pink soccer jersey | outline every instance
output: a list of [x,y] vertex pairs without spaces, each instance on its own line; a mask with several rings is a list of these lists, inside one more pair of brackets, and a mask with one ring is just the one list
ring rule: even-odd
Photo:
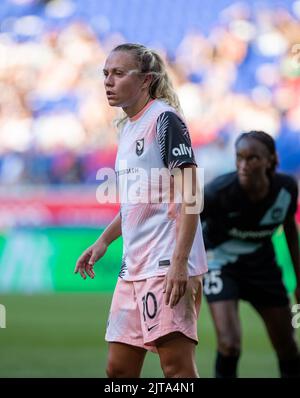
[[[176,235],[180,222],[180,204],[159,202],[156,197],[163,195],[159,189],[162,180],[156,173],[162,169],[170,175],[170,170],[189,164],[196,164],[187,127],[184,122],[174,109],[161,100],[154,100],[133,118],[127,121],[120,133],[118,150],[115,167],[120,194],[123,246],[123,255],[121,268],[119,276],[125,280],[134,281],[165,274],[170,265],[176,242]],[[189,276],[201,275],[207,271],[207,266],[200,221],[199,222],[188,262]]]

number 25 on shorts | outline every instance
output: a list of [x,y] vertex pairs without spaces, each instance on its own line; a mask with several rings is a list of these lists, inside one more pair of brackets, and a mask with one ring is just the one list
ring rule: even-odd
[[220,270],[212,270],[207,273],[204,278],[204,291],[206,295],[213,294],[219,294],[222,290],[223,286],[223,282],[220,276],[221,272]]

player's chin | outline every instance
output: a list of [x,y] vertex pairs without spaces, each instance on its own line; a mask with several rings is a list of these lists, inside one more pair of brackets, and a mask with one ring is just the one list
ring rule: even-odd
[[121,101],[116,98],[112,96],[113,97],[108,97],[107,99],[110,106],[113,106],[118,107],[122,106],[122,105]]
[[239,174],[238,176],[240,184],[245,187],[249,185],[250,187],[253,183],[253,176],[249,174]]

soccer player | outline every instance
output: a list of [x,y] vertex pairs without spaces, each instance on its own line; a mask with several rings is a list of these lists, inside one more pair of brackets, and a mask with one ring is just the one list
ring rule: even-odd
[[237,378],[237,367],[241,349],[241,335],[238,305],[240,299],[249,301],[262,318],[277,356],[281,377],[300,377],[300,362],[299,351],[295,340],[289,301],[282,279],[281,271],[277,264],[271,240],[272,236],[279,226],[283,226],[293,264],[297,282],[295,293],[296,302],[300,303],[300,262],[298,236],[295,218],[298,191],[296,181],[290,176],[275,172],[278,163],[274,139],[263,131],[252,131],[240,135],[236,142],[236,163],[237,171],[220,176],[205,186],[204,209],[201,215],[204,240],[208,255],[209,272],[205,275],[204,292],[208,301],[217,337],[217,354],[215,366],[215,376],[219,378]]
[[[109,105],[123,108],[124,117],[119,120],[120,129],[118,150],[115,169],[119,185],[131,187],[131,180],[142,168],[149,178],[139,188],[144,192],[150,186],[157,186],[157,181],[151,175],[152,169],[166,169],[172,185],[183,187],[183,203],[150,201],[146,203],[135,203],[124,200],[121,194],[121,211],[95,243],[80,256],[75,269],[83,278],[94,277],[94,265],[105,253],[109,244],[122,234],[123,240],[123,259],[111,306],[105,338],[109,343],[107,377],[139,377],[147,349],[158,353],[165,377],[199,377],[195,361],[195,347],[197,343],[197,318],[199,313],[202,291],[202,276],[207,270],[206,259],[199,215],[189,213],[188,208],[193,203],[193,195],[197,189],[195,180],[196,165],[188,131],[180,110],[180,106],[160,55],[140,44],[121,44],[109,54],[104,67],[104,84]],[[185,185],[185,169],[190,169],[193,183]]]

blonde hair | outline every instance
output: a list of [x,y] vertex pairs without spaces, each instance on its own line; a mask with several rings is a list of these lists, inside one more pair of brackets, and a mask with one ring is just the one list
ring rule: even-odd
[[[165,63],[158,53],[139,44],[126,43],[117,46],[111,52],[120,51],[131,52],[136,60],[138,69],[138,73],[152,75],[152,80],[149,87],[149,94],[152,99],[161,99],[174,108],[179,114],[183,114],[178,97],[174,89],[171,81],[167,73]],[[129,117],[125,114],[116,119],[115,122],[117,128],[121,128]]]

